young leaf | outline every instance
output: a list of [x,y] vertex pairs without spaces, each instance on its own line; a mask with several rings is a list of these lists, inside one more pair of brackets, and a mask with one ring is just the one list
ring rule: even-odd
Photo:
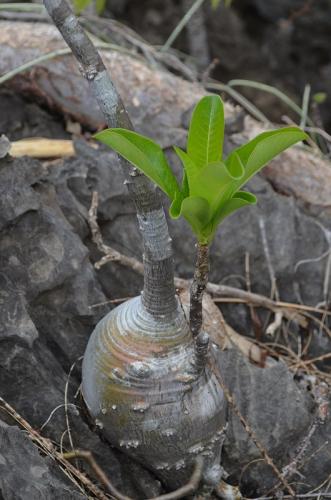
[[177,193],[176,194],[174,199],[169,209],[170,216],[175,219],[179,217],[180,216],[181,208],[183,200],[189,196],[189,188],[187,176],[185,170],[184,172],[183,178],[182,182],[181,191]]
[[199,173],[199,169],[192,159],[190,158],[186,152],[182,150],[178,147],[174,147],[174,149],[176,153],[180,159],[184,168],[186,174],[189,187],[193,181],[194,177]]
[[223,103],[219,96],[211,95],[201,99],[194,109],[189,129],[187,148],[187,152],[190,157],[198,167],[202,167],[208,163],[220,161],[222,157],[224,130],[224,114]]
[[220,222],[226,217],[235,211],[247,205],[256,204],[257,200],[256,196],[251,193],[244,191],[239,191],[234,194],[232,198],[225,203],[220,205],[219,209],[213,218],[213,227],[216,229]]
[[236,186],[236,190],[244,184],[264,166],[277,155],[289,147],[300,141],[304,140],[307,136],[302,130],[296,127],[287,127],[285,128],[263,133],[257,136],[256,138],[232,152],[224,162],[229,166],[235,159],[233,158],[236,154],[245,168],[245,173]]
[[181,209],[181,213],[190,224],[200,243],[205,243],[208,241],[204,236],[204,229],[210,217],[210,210],[208,202],[204,199],[199,197],[189,197],[183,200]]
[[124,129],[117,128],[115,129],[107,129],[95,134],[95,138],[113,149],[140,170],[153,181],[173,200],[179,191],[177,181],[169,166],[166,158],[161,147],[152,140],[134,132]]
[[[197,176],[192,179],[190,185],[190,196],[198,196],[204,198],[209,202],[212,212],[218,205],[223,196],[224,193],[228,191],[229,186],[232,186],[235,181],[239,182],[244,173],[243,168],[232,168],[232,172],[237,175],[231,175],[228,167],[222,162],[214,162],[216,163],[211,163],[202,168]],[[230,197],[234,191],[232,189],[230,195]]]

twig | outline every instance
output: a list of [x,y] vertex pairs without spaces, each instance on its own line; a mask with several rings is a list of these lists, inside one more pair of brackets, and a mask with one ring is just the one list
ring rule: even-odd
[[283,317],[283,313],[281,311],[277,311],[275,314],[275,318],[273,322],[269,324],[266,330],[266,335],[272,337],[274,336],[276,331],[281,327]]
[[66,460],[77,459],[82,459],[86,461],[90,466],[93,471],[100,482],[113,496],[119,500],[132,500],[131,497],[126,496],[119,492],[115,486],[111,482],[105,473],[97,463],[91,451],[75,449],[70,452],[64,453],[63,456]]
[[[133,500],[132,498],[122,494],[111,482],[105,473],[96,462],[93,455],[90,451],[80,450],[74,450],[71,452],[65,453],[63,456],[68,460],[75,458],[80,458],[88,462],[90,466],[99,480],[114,497],[119,500]],[[152,498],[148,500],[177,500],[192,494],[195,492],[201,480],[203,468],[203,461],[201,457],[198,457],[192,475],[188,482],[183,486],[172,492]]]
[[[40,430],[43,430],[48,424],[51,420],[54,415],[58,409],[65,407],[65,404],[61,404],[57,406],[52,410],[47,419],[42,425],[40,428]],[[78,407],[74,404],[69,403],[69,404],[66,405],[75,408],[78,412],[77,408]]]
[[197,457],[195,467],[191,477],[187,484],[176,490],[167,494],[162,495],[155,497],[149,500],[176,500],[193,494],[197,489],[201,480],[203,469],[203,460],[201,457]]
[[[324,315],[331,316],[331,311],[317,307],[294,303],[289,302],[275,301],[270,300],[272,305],[273,303],[275,309],[279,308],[279,309],[283,308],[301,311],[308,311],[318,313]],[[242,297],[234,297],[236,296],[230,297],[231,296],[225,297],[214,297],[214,303],[242,303],[244,304],[249,302],[250,296],[245,299]],[[256,297],[261,297],[261,299],[265,299],[267,297],[257,294],[253,294],[254,296],[253,300],[256,300]],[[268,306],[262,304],[259,306],[263,307],[268,308]],[[235,288],[231,288],[235,290],[244,291],[241,289]],[[259,303],[256,304],[259,305]]]
[[[308,429],[307,433],[298,448],[296,454],[289,464],[282,468],[282,473],[283,478],[288,478],[295,474],[298,474],[298,471],[309,446],[312,438],[318,426],[325,424],[329,408],[329,391],[326,383],[322,382],[314,389],[314,394],[317,405],[317,409],[312,422]],[[279,482],[268,494],[273,492],[280,486]]]
[[72,438],[70,425],[69,421],[68,404],[68,395],[69,383],[72,372],[75,367],[77,362],[83,359],[83,357],[81,357],[71,365],[65,385],[64,398],[65,416],[67,432],[71,449],[75,448],[73,442]]
[[144,271],[143,263],[134,258],[126,256],[117,251],[111,247],[104,244],[102,236],[97,221],[98,194],[95,190],[92,194],[92,199],[90,208],[88,214],[88,221],[92,235],[92,240],[96,245],[99,250],[105,255],[97,262],[95,264],[96,269],[100,269],[103,265],[110,261],[114,261],[118,262],[123,265],[132,269],[138,273],[143,275]]
[[[307,320],[298,312],[298,310],[305,311],[305,306],[302,306],[294,304],[288,307],[287,303],[274,301],[262,295],[250,292],[226,285],[219,285],[211,283],[208,283],[207,290],[211,295],[219,297],[234,297],[242,300],[246,303],[252,303],[257,306],[269,309],[275,312],[281,310],[286,318],[289,320],[295,320],[298,324],[304,328],[306,328],[308,324]],[[288,309],[293,310],[293,312],[289,311]]]

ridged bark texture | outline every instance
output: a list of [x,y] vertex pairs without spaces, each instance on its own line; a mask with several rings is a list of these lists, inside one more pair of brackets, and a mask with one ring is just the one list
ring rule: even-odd
[[195,339],[200,333],[202,325],[202,304],[203,294],[206,288],[208,282],[209,262],[209,249],[208,245],[204,245],[197,243],[197,258],[193,280],[190,292],[190,328]]
[[[164,212],[156,188],[144,175],[140,173],[125,160],[120,158],[128,189],[135,204],[143,237],[145,274],[143,298],[143,303],[149,313],[155,316],[171,315],[176,314],[177,306],[175,295],[172,247]],[[77,60],[83,75],[89,82],[92,91],[104,115],[109,127],[120,127],[133,130],[132,124],[121,99],[99,54],[79,23],[71,9],[65,0],[43,0],[47,11]]]

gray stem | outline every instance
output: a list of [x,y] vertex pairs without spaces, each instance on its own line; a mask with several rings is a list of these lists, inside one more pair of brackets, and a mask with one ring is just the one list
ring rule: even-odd
[[[164,212],[156,189],[152,183],[124,160],[120,158],[121,163],[125,176],[127,186],[135,204],[143,240],[145,265],[143,303],[148,312],[154,316],[171,315],[176,311],[177,305],[175,296],[172,248]],[[79,63],[82,74],[87,79],[109,127],[120,127],[128,129],[134,129],[121,99],[99,54],[74,15],[66,0],[44,0],[44,4],[50,16]]]
[[195,339],[200,333],[202,325],[202,301],[204,292],[208,282],[209,260],[209,246],[198,243],[197,246],[197,260],[196,262],[194,276],[190,292],[190,328]]

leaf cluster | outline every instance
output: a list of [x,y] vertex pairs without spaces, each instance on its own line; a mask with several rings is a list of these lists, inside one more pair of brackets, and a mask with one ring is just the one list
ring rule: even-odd
[[200,244],[209,244],[213,239],[218,226],[226,217],[242,207],[256,203],[256,197],[251,193],[241,190],[244,184],[272,159],[291,145],[306,138],[306,134],[298,127],[287,127],[262,133],[246,144],[234,150],[223,160],[224,120],[224,110],[221,98],[213,94],[200,99],[193,112],[188,133],[187,152],[175,146],[175,151],[182,163],[183,171],[181,186],[177,181],[161,147],[150,139],[132,131],[118,128],[105,130],[96,134],[96,139],[109,146],[139,169],[157,185],[171,199],[170,216],[175,219],[182,216],[188,221]]

